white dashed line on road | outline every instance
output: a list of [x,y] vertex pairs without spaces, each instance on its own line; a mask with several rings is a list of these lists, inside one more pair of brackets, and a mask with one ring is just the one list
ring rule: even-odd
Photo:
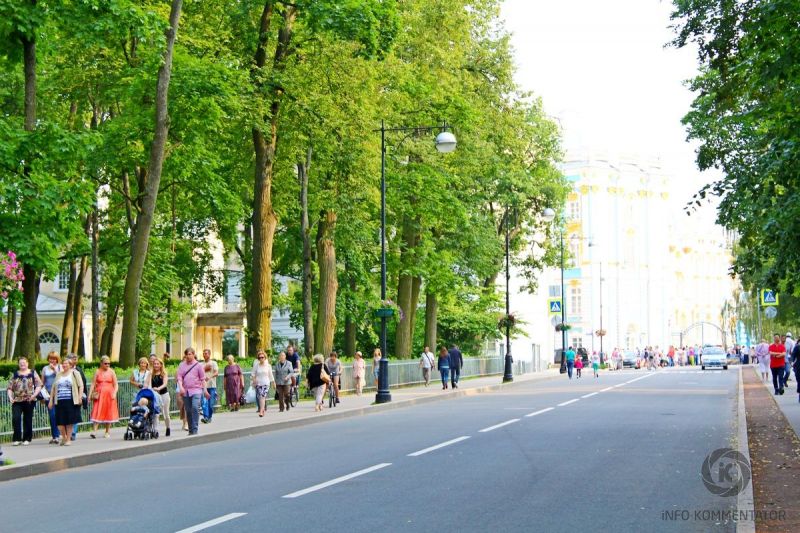
[[456,438],[436,445],[408,454],[408,457],[416,457],[439,449],[448,446],[465,440],[471,438],[468,436],[463,436]]
[[248,513],[230,513],[220,517],[183,529],[176,533],[194,533],[214,526],[246,515]]
[[577,398],[575,399],[574,399],[557,404],[558,408],[559,407],[565,406],[571,404],[580,400],[581,399]]
[[479,430],[480,433],[484,433],[489,432],[502,427],[518,422],[520,419],[518,418],[516,419],[512,419],[502,423]]
[[283,498],[296,498],[331,486],[366,474],[392,465],[392,463],[381,463],[371,467],[343,476],[331,480],[305,489],[288,494],[283,496]]
[[536,416],[540,414],[554,410],[554,408],[552,407],[547,407],[549,408],[542,409],[525,415],[525,417],[531,417]]
[[598,394],[600,392],[593,392],[588,394],[587,394],[581,397],[582,398],[588,398]]
[[606,387],[608,388],[603,389],[600,391],[598,392],[605,392],[613,389],[615,387]]

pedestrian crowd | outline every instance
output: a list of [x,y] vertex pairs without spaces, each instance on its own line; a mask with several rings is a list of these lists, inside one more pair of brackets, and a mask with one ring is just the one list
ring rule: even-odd
[[[221,371],[209,348],[202,351],[202,359],[198,359],[193,348],[186,348],[174,376],[169,376],[163,359],[154,354],[140,358],[128,381],[136,392],[152,391],[152,395],[138,394],[131,407],[131,415],[154,416],[156,426],[163,419],[165,437],[172,436],[170,409],[174,401],[180,416],[183,431],[190,435],[198,434],[200,423],[211,424],[218,398],[217,377],[221,374],[227,408],[237,412],[244,404],[254,404],[259,417],[265,417],[271,388],[280,412],[288,412],[291,406],[290,397],[303,380],[314,398],[316,411],[322,411],[325,392],[330,390],[336,403],[340,403],[340,390],[343,365],[336,352],[331,352],[326,360],[321,354],[315,354],[304,376],[300,356],[290,344],[272,363],[266,351],[259,350],[248,377],[231,354],[226,357],[226,367]],[[100,365],[89,383],[76,355],[71,354],[62,360],[57,352],[49,352],[46,364],[38,374],[27,357],[18,358],[18,366],[7,385],[7,395],[12,407],[13,446],[29,445],[33,437],[33,416],[36,403],[40,402],[46,407],[50,424],[51,444],[68,446],[76,439],[78,427],[86,418],[93,425],[88,437],[96,439],[102,426],[104,438],[110,438],[111,427],[120,421],[120,407],[118,403],[119,381],[108,356],[101,356]],[[449,349],[442,347],[437,359],[427,345],[419,360],[423,381],[428,387],[434,367],[440,372],[443,390],[457,388],[464,360],[459,348],[454,345]],[[360,396],[366,384],[366,364],[361,352],[356,352],[352,365],[355,393]],[[382,352],[377,347],[373,353],[374,380],[377,388]]]

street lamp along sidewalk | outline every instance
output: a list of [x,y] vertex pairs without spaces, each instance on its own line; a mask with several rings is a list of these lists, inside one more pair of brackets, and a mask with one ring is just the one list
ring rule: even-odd
[[[435,138],[435,147],[439,153],[450,153],[454,151],[457,144],[457,140],[454,134],[448,130],[448,123],[444,122],[438,126],[406,127],[397,127],[387,128],[384,121],[381,121],[381,128],[375,131],[381,134],[381,227],[380,237],[381,243],[381,301],[386,302],[387,271],[386,260],[386,178],[385,171],[386,149],[386,132],[403,132],[426,133],[438,132]],[[387,319],[392,316],[394,310],[385,306],[375,311],[381,320],[380,345],[382,357],[379,363],[378,388],[376,396],[376,403],[386,403],[392,400],[389,390],[388,369],[387,330]]]
[[[506,348],[504,362],[504,371],[502,381],[504,383],[513,381],[513,359],[511,351],[511,342],[510,335],[516,321],[515,316],[510,311],[510,242],[509,219],[509,209],[507,206],[504,217],[505,235],[506,304],[505,315],[498,325],[505,328],[506,344]],[[544,222],[548,224],[554,220],[555,216],[555,211],[548,207],[543,210],[541,217]]]

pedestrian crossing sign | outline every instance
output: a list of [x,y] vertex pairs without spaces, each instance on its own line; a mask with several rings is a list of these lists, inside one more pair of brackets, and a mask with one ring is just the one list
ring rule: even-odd
[[562,312],[562,304],[561,299],[548,299],[548,307],[550,315],[560,315]]
[[770,289],[761,289],[760,294],[761,306],[764,307],[778,306],[779,304],[778,294],[774,290]]

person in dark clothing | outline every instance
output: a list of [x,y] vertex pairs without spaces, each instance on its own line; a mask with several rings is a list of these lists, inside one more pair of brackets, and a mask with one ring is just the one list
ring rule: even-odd
[[800,342],[797,342],[793,348],[791,355],[791,361],[792,367],[795,373],[795,376],[798,382],[797,386],[797,390],[799,397],[800,402],[800,378],[797,377],[800,375]]
[[460,371],[463,366],[463,358],[462,354],[456,345],[452,345],[449,352],[450,378],[452,387],[453,389],[458,388],[458,384],[460,376]]
[[[83,369],[78,364],[78,358],[76,354],[72,353],[66,357],[72,362],[73,367],[80,375],[82,382],[84,391],[88,391],[87,384],[87,380]],[[84,410],[88,410],[88,398],[86,392],[84,392],[81,405]],[[76,441],[78,429],[78,424],[74,424],[72,430],[71,441]]]

